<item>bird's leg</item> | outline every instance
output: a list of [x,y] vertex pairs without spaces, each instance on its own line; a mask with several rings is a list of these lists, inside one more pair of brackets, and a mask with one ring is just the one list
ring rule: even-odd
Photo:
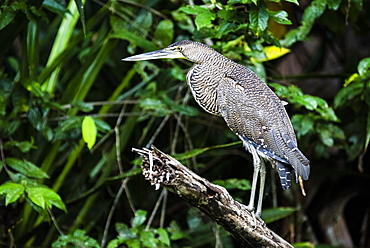
[[252,149],[249,149],[253,156],[254,171],[253,174],[252,185],[250,199],[249,203],[247,207],[247,208],[249,211],[253,211],[254,209],[254,202],[256,190],[257,183],[258,177],[259,171],[260,173],[261,160],[258,155],[256,150],[254,148],[250,148]]
[[264,162],[263,159],[260,159],[260,186],[259,195],[256,212],[255,213],[258,219],[259,218],[260,218],[262,211],[262,204],[263,200],[264,190],[266,175],[266,167]]

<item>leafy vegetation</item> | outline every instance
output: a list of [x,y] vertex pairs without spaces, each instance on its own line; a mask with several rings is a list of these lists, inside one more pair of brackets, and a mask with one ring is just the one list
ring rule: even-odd
[[[346,246],[324,234],[328,229],[347,234],[340,238],[353,246],[366,246],[369,242],[365,216],[369,214],[369,159],[367,150],[370,139],[370,50],[367,45],[369,36],[369,4],[361,1],[319,0],[308,2],[292,0],[234,0],[222,1],[208,0],[185,3],[181,1],[136,1],[30,0],[16,1],[4,0],[0,7],[0,222],[1,246],[14,247],[238,247],[229,234],[201,213],[165,191],[155,191],[140,175],[140,162],[131,151],[132,147],[155,146],[173,155],[202,176],[228,188],[235,198],[245,203],[248,199],[252,169],[250,156],[222,119],[202,112],[193,100],[185,82],[186,74],[192,63],[184,60],[146,61],[136,63],[120,62],[121,58],[134,54],[159,49],[178,40],[190,39],[206,43],[231,59],[252,69],[285,101],[302,150],[311,160],[312,176],[305,186],[307,197],[302,197],[298,186],[284,193],[278,186],[273,170],[267,181],[264,218],[271,228],[298,247],[313,247],[317,244]],[[332,223],[333,219],[342,221],[339,226]]]

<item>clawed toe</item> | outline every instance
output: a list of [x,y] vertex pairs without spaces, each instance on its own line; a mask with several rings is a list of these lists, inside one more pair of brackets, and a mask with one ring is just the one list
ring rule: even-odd
[[248,211],[252,214],[253,218],[253,229],[254,231],[257,227],[259,225],[264,226],[262,227],[266,226],[266,224],[260,216],[260,214],[254,212],[254,207],[250,207],[248,206],[246,207]]

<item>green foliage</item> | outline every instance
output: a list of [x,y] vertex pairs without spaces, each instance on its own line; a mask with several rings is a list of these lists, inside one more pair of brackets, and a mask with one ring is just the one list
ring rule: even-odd
[[298,248],[316,248],[314,247],[319,248],[325,248],[321,245],[314,245],[313,243],[307,242],[302,242],[300,243],[295,243],[294,242],[293,247]]
[[37,167],[37,166],[32,163],[28,161],[23,161],[19,159],[13,158],[6,158],[5,161],[6,165],[25,176],[36,178],[48,178],[48,175]]
[[91,150],[95,143],[96,142],[97,132],[96,126],[94,121],[92,117],[88,116],[87,116],[83,119],[82,124],[82,136],[83,140],[87,143],[88,148]]
[[[302,17],[302,23],[299,27],[288,32],[284,40],[280,41],[283,46],[289,46],[293,44],[298,41],[301,41],[306,38],[315,22],[317,18],[319,18],[324,12],[327,6],[331,1],[327,1],[315,0],[310,3],[310,5],[305,10]],[[341,2],[339,1],[334,1],[331,3],[337,2]]]
[[344,129],[349,142],[347,142],[345,147],[349,156],[350,161],[356,158],[361,154],[367,151],[370,139],[370,97],[370,58],[365,58],[359,62],[357,69],[359,73],[354,73],[347,79],[343,88],[338,93],[334,101],[334,108],[338,110],[341,114],[345,115],[344,121],[345,123]]
[[117,238],[110,241],[107,247],[112,248],[118,247],[123,244],[130,248],[138,248],[143,247],[147,248],[164,247],[170,247],[170,241],[169,234],[167,230],[162,228],[154,229],[156,228],[148,228],[143,225],[146,219],[147,212],[142,210],[137,210],[134,217],[131,222],[131,227],[129,227],[125,224],[121,223],[116,223],[116,230],[118,234]]
[[27,195],[32,202],[43,209],[44,210],[48,208],[49,210],[53,205],[55,206],[62,210],[66,211],[66,208],[64,204],[59,195],[54,192],[53,190],[43,187],[30,187],[26,188]]
[[99,248],[100,246],[96,240],[88,236],[84,230],[78,230],[80,229],[76,230],[71,234],[65,235],[60,236],[57,240],[52,243],[52,247],[55,248],[65,248],[84,247],[95,248]]
[[[255,0],[203,1],[192,6],[180,1],[110,1],[106,2],[74,0],[69,1],[35,0],[14,1],[4,0],[0,8],[0,50],[1,58],[0,79],[0,200],[4,220],[0,232],[4,234],[3,244],[32,247],[101,247],[106,240],[109,247],[196,247],[233,246],[230,235],[195,209],[180,203],[181,199],[173,199],[170,195],[158,203],[162,209],[160,214],[135,209],[153,209],[157,204],[158,195],[142,177],[131,148],[153,144],[172,154],[179,160],[197,169],[199,174],[233,191],[243,201],[248,198],[249,181],[241,178],[248,177],[249,154],[243,151],[242,145],[221,119],[207,114],[194,103],[184,82],[191,63],[186,61],[145,61],[137,63],[122,63],[120,59],[131,54],[156,50],[168,45],[177,40],[192,39],[208,44],[229,58],[252,69],[273,88],[279,97],[289,102],[287,108],[298,137],[300,147],[312,162],[313,179],[319,164],[333,164],[333,150],[344,149],[349,160],[363,160],[370,141],[370,87],[370,58],[348,60],[343,73],[351,73],[333,99],[309,95],[290,82],[288,86],[275,83],[272,73],[287,52],[297,54],[296,46],[310,41],[312,29],[326,40],[337,39],[350,27],[356,27],[356,35],[369,33],[366,22],[367,11],[360,0],[348,2],[337,0],[316,0],[298,8],[298,1],[267,1]],[[267,223],[277,224],[288,215],[295,216],[310,209],[281,206],[277,204],[263,212],[263,217]],[[301,205],[292,201],[293,195],[281,197],[288,206]],[[270,188],[271,182],[267,181],[267,197],[282,192]],[[321,67],[320,60],[308,58],[314,66]],[[312,247],[312,243],[296,243],[296,247]],[[302,225],[289,217],[291,227]],[[309,71],[297,78],[311,78]],[[323,175],[339,176],[332,170]],[[356,72],[352,70],[354,63],[358,64]],[[342,55],[356,53],[340,51]]]
[[[62,200],[59,195],[52,190],[44,186],[39,186],[36,182],[32,181],[28,181],[21,177],[22,178],[21,182],[13,183],[9,182],[5,183],[0,186],[0,195],[5,193],[5,206],[18,200],[22,196],[26,196],[32,203],[36,205],[35,210],[40,213],[45,214],[44,210],[45,211],[52,208],[52,206],[55,206],[63,211],[67,211],[65,206]],[[17,177],[13,176],[14,180]]]
[[295,208],[285,207],[278,207],[280,208],[269,209],[265,209],[262,214],[261,218],[268,224],[278,220],[286,217],[292,214],[297,211]]
[[5,194],[6,196],[5,202],[5,206],[16,201],[24,192],[25,189],[23,185],[19,184],[13,183],[8,182],[0,186],[0,194]]
[[179,11],[181,11],[187,14],[188,14],[196,16],[194,21],[196,26],[198,30],[212,26],[212,21],[215,20],[216,16],[210,9],[200,6],[194,5],[192,6],[187,6],[179,8]]
[[248,190],[251,189],[250,181],[243,179],[230,178],[226,180],[216,180],[212,182],[216,184],[217,184],[229,190],[232,189]]

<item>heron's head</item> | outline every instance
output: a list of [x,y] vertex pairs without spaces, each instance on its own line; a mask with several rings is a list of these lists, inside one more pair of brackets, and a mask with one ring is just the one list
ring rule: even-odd
[[142,54],[136,55],[127,58],[121,59],[124,61],[136,61],[157,59],[174,58],[180,58],[189,60],[196,63],[201,63],[207,60],[207,59],[211,53],[218,53],[208,46],[201,43],[188,40],[184,40],[172,44],[165,48],[160,50]]

